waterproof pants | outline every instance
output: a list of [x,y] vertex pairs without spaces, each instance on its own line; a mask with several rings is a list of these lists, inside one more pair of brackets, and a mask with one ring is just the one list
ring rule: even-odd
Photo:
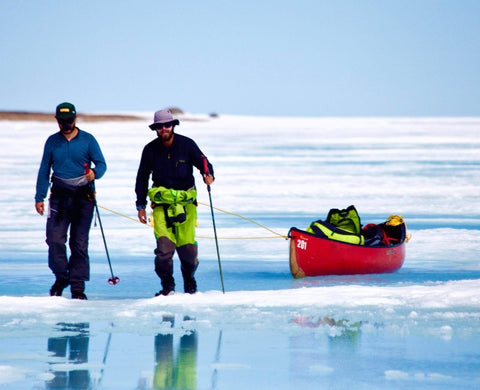
[[[85,281],[89,280],[90,269],[89,265],[88,246],[89,232],[93,218],[94,206],[94,201],[90,200],[85,197],[71,196],[66,196],[58,198],[51,196],[49,203],[49,214],[46,226],[46,241],[48,245],[48,261],[49,267],[58,279],[67,281],[71,286],[71,291],[84,291],[85,285]],[[67,257],[67,251],[66,246],[68,229],[70,229],[69,247],[70,249],[70,258]]]
[[173,275],[173,256],[176,249],[181,264],[181,268],[184,284],[192,280],[198,265],[198,248],[195,239],[195,228],[197,217],[197,206],[193,204],[187,204],[185,207],[186,220],[182,223],[171,226],[167,226],[164,208],[160,206],[153,208],[154,232],[157,244],[155,251],[155,271],[161,280],[162,286],[165,290],[174,290],[175,285]]

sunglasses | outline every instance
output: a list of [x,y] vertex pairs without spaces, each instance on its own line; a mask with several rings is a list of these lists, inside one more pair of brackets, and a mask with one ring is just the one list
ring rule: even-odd
[[71,126],[75,120],[75,117],[71,117],[73,118],[67,118],[57,119],[58,123],[61,125]]
[[159,130],[163,128],[169,128],[173,126],[173,122],[168,122],[166,123],[158,123],[153,126],[153,130]]

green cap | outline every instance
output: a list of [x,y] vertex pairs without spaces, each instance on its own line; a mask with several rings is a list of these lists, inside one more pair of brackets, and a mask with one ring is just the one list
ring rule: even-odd
[[60,119],[68,119],[72,118],[76,116],[76,110],[74,105],[70,103],[66,102],[59,104],[56,108],[56,113],[55,118]]

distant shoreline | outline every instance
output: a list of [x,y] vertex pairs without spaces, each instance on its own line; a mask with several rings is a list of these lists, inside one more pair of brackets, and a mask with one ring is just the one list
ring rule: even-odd
[[[40,121],[45,122],[50,121],[55,122],[55,114],[53,113],[38,112],[16,111],[0,111],[0,120],[23,121]],[[77,115],[80,120],[87,122],[110,121],[125,121],[146,120],[143,117],[134,115],[114,114],[82,114],[80,113]]]

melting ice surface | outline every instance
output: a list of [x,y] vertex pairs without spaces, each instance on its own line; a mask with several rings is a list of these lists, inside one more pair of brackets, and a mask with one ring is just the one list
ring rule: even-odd
[[[200,266],[197,272],[199,292],[193,296],[184,294],[176,258],[177,294],[167,297],[152,297],[161,288],[153,269],[153,229],[136,222],[133,187],[141,150],[155,135],[147,127],[151,114],[135,122],[79,122],[79,126],[97,136],[109,165],[107,175],[97,182],[98,203],[114,275],[122,280],[117,286],[107,285],[110,272],[98,222],[92,229],[90,239],[91,281],[87,283],[88,301],[72,301],[67,290],[63,297],[48,297],[53,278],[46,263],[45,218],[35,214],[33,203],[35,181],[45,139],[57,129],[55,123],[0,121],[0,203],[0,389],[165,389],[290,389],[294,388],[371,389],[480,389],[480,118],[285,118],[188,116],[196,120],[182,120],[177,131],[193,138],[214,164],[216,178],[212,191],[225,291],[223,295],[207,191],[197,174],[200,204],[198,234]],[[289,273],[287,232],[291,226],[306,228],[311,221],[325,217],[331,207],[342,208],[354,203],[364,224],[381,222],[392,213],[404,216],[411,236],[404,266],[395,274],[316,277],[294,280]]]

